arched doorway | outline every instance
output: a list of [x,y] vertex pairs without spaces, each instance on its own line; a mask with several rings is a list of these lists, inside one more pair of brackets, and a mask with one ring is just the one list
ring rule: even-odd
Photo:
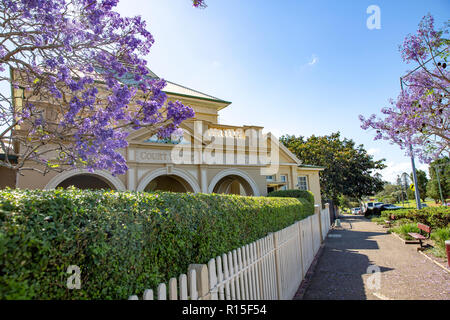
[[159,191],[179,192],[180,193],[190,192],[194,192],[191,186],[182,178],[175,175],[160,175],[149,182],[147,186],[145,187],[144,191],[148,192]]
[[250,185],[246,180],[239,176],[233,175],[229,175],[219,180],[213,190],[213,193],[226,194],[232,194],[246,196],[254,196],[253,191]]
[[161,168],[159,169],[153,170],[143,177],[137,186],[136,191],[149,191],[149,192],[158,190],[165,191],[169,191],[174,190],[174,192],[191,192],[196,193],[200,192],[200,188],[195,178],[191,174],[184,170],[177,168],[171,168],[169,171],[168,168]]
[[[92,173],[87,170],[79,169],[75,169],[62,172],[53,177],[47,184],[44,189],[49,190],[54,189],[58,187],[67,187],[73,185],[76,187],[81,187],[81,189],[86,189],[86,187],[82,187],[89,181],[93,183],[88,185],[88,188],[101,185],[107,189],[111,189],[121,191],[127,190],[121,180],[117,177],[112,176],[109,172],[102,170]],[[79,176],[84,177],[81,179],[70,180],[70,178]],[[92,178],[97,178],[94,182]]]
[[211,181],[208,188],[208,193],[232,194],[236,194],[246,196],[258,196],[260,195],[258,187],[252,178],[244,171],[237,169],[227,169],[218,173]]
[[80,189],[90,189],[94,190],[105,189],[115,189],[113,185],[106,180],[99,176],[87,174],[79,174],[70,177],[64,180],[57,185],[56,188],[60,187],[65,189],[71,186]]

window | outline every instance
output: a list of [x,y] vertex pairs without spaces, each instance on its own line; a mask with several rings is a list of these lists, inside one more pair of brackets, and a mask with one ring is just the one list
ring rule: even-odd
[[307,177],[305,176],[299,176],[298,179],[298,186],[300,190],[308,190],[308,184]]
[[287,190],[287,175],[281,175],[280,178],[281,182],[286,182],[286,184],[280,187],[280,190]]
[[266,176],[266,181],[274,181],[274,176]]
[[157,135],[153,135],[152,137],[144,141],[145,142],[159,143],[166,144],[188,144],[188,141],[182,136],[176,137],[174,136],[175,139],[172,139],[172,137],[167,138],[163,139],[158,138],[158,136]]

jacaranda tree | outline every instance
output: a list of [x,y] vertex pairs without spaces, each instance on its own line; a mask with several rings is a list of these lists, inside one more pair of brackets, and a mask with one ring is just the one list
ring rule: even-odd
[[[91,170],[108,170],[114,174],[124,174],[128,168],[120,150],[128,145],[126,139],[130,131],[145,127],[161,137],[169,137],[182,121],[193,116],[193,110],[177,101],[169,103],[164,92],[165,81],[154,76],[147,68],[146,56],[155,40],[140,17],[123,17],[114,10],[119,0],[0,0],[0,87],[0,136],[1,150],[0,165],[16,170],[34,169],[43,172],[71,167],[84,168]],[[203,0],[192,0],[194,7],[206,7]],[[40,164],[40,169],[27,165],[31,162]]]
[[367,119],[360,115],[362,129],[376,129],[375,140],[382,139],[398,144],[401,148],[409,151],[409,146],[413,146],[414,152],[422,162],[428,163],[437,158],[449,154],[450,135],[449,130],[450,111],[449,106],[449,96],[450,80],[447,62],[449,55],[449,46],[450,42],[447,38],[449,22],[441,31],[435,30],[433,17],[427,14],[420,23],[417,34],[407,36],[400,48],[403,60],[407,63],[414,63],[418,70],[411,70],[402,80],[403,89],[395,102],[391,99],[391,107],[382,109],[381,112],[386,116],[382,119],[372,115]]

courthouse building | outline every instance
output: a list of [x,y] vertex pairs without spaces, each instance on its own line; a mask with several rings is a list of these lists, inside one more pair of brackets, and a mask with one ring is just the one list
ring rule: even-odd
[[[269,191],[293,189],[310,190],[314,195],[316,204],[321,204],[319,172],[325,168],[303,163],[274,137],[270,133],[262,135],[262,127],[249,125],[237,126],[222,124],[218,122],[219,112],[232,103],[168,81],[165,89],[169,102],[178,100],[194,109],[196,116],[181,123],[182,134],[176,140],[160,141],[145,128],[132,132],[128,137],[129,145],[123,152],[129,169],[125,175],[114,176],[104,170],[92,173],[85,170],[69,170],[61,172],[51,172],[43,175],[35,171],[27,171],[14,175],[0,167],[0,187],[9,186],[25,189],[49,189],[72,186],[95,189],[103,188],[119,190],[150,191],[161,190],[177,192],[225,193],[252,196],[265,196]],[[270,162],[259,161],[269,154]],[[181,153],[184,160],[177,159]]]

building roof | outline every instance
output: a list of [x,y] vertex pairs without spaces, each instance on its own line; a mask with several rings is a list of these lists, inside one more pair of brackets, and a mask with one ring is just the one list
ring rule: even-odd
[[[163,79],[166,81],[166,85],[163,89],[164,92],[185,97],[189,97],[211,101],[222,103],[224,103],[228,105],[232,103],[218,98],[201,92],[173,82]],[[121,82],[128,85],[136,85],[137,81],[134,78],[131,73],[127,73],[120,77]],[[147,68],[148,72],[147,77],[153,79],[162,79],[154,73],[154,72]],[[102,79],[98,81],[103,82]]]
[[187,87],[166,80],[167,85],[166,86],[163,90],[165,92],[170,94],[170,93],[178,95],[192,97],[209,100],[225,103],[229,104],[232,103],[215,97]]
[[[218,98],[187,87],[164,79],[166,81],[166,85],[163,90],[166,93],[178,95],[182,96],[198,98],[208,100],[231,104],[231,102],[223,100]],[[150,77],[156,79],[162,79],[149,69],[148,69]]]
[[301,164],[297,166],[301,168],[314,169],[322,170],[326,169],[326,167],[313,165]]

